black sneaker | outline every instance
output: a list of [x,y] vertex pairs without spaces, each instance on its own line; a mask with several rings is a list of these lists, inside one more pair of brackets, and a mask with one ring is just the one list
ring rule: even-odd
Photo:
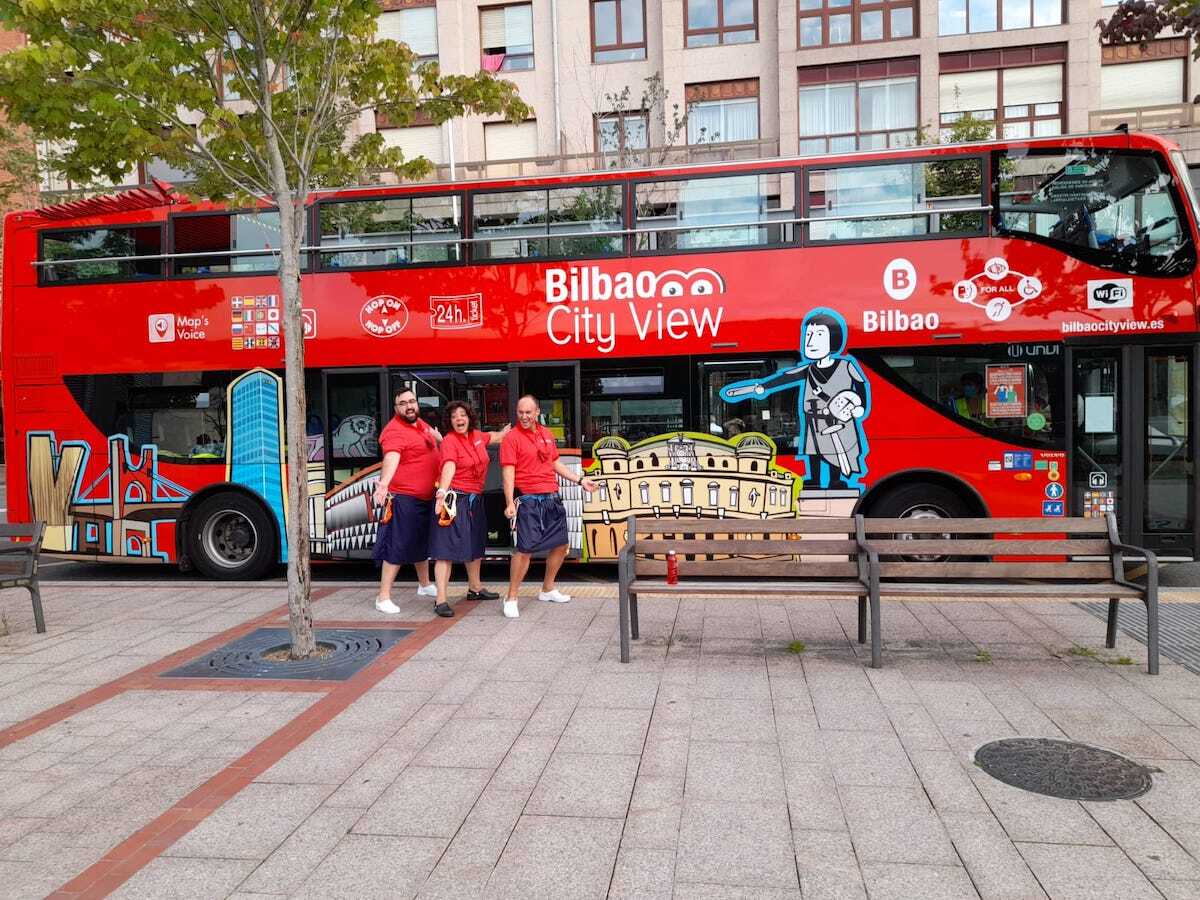
[[453,609],[446,603],[443,603],[435,605],[434,610],[435,614],[445,618],[454,617],[455,614]]
[[469,589],[466,595],[466,599],[471,600],[498,600],[500,596],[498,593],[488,590],[484,587],[477,591]]

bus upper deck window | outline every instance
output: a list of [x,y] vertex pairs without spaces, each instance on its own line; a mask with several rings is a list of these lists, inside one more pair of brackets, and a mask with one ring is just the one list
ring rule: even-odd
[[781,202],[782,196],[789,193],[790,177],[776,174],[749,174],[639,183],[635,185],[635,207],[637,215],[637,251],[645,252],[775,245],[790,242],[792,237],[790,198],[786,210]]
[[[461,198],[453,195],[380,198],[322,203],[319,210],[322,268],[345,268],[454,262],[460,260],[461,216]],[[336,252],[325,252],[325,247],[338,248]]]
[[623,191],[620,182],[601,185],[480,193],[473,196],[473,229],[476,240],[473,251],[475,259],[510,259],[548,257],[594,257],[620,254],[623,250]]
[[1135,274],[1168,276],[1186,274],[1195,262],[1195,251],[1177,187],[1163,161],[1153,153],[1092,148],[1037,152],[1019,148],[996,153],[998,189],[997,227],[1001,233],[1046,242],[1094,265]]
[[159,224],[136,227],[81,229],[45,233],[42,239],[41,261],[62,263],[41,267],[41,283],[56,283],[98,280],[127,280],[159,277],[162,272],[162,258],[142,259],[138,257],[158,256],[162,253],[161,230]]
[[277,270],[281,240],[279,213],[275,210],[179,216],[173,219],[173,252],[180,255],[175,259],[174,270],[177,275],[199,275],[238,272],[272,272]]
[[977,157],[949,157],[920,163],[894,163],[844,167],[808,171],[809,219],[809,234],[812,241],[862,241],[931,235],[966,235],[982,233],[984,221],[982,209],[982,161]]

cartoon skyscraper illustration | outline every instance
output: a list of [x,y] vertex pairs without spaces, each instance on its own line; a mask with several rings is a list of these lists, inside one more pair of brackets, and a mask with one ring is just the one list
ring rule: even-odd
[[287,514],[284,486],[283,406],[282,379],[272,372],[256,368],[234,379],[229,386],[229,431],[227,443],[227,480],[244,486],[258,494],[275,514],[280,533],[281,560],[287,560],[286,522]]

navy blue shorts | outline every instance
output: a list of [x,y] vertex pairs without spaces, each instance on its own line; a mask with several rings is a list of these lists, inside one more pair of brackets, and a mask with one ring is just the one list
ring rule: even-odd
[[516,550],[522,553],[543,553],[568,544],[567,522],[565,508],[558,493],[548,494],[530,494],[521,496],[517,507],[516,540]]
[[487,523],[482,494],[457,493],[457,510],[455,518],[446,526],[439,525],[436,513],[431,515],[429,533],[429,551],[431,559],[454,562],[469,562],[484,557],[487,535]]
[[408,495],[391,494],[392,512],[390,521],[378,525],[374,554],[374,560],[395,565],[423,562],[429,560],[429,522],[433,507],[433,500],[421,500]]

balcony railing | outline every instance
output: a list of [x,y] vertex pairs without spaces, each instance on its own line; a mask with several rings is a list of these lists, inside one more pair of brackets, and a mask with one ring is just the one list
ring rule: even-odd
[[1127,124],[1130,130],[1151,131],[1195,127],[1200,125],[1200,106],[1189,102],[1142,107],[1094,110],[1089,115],[1089,131],[1101,132],[1112,130],[1122,124]]

